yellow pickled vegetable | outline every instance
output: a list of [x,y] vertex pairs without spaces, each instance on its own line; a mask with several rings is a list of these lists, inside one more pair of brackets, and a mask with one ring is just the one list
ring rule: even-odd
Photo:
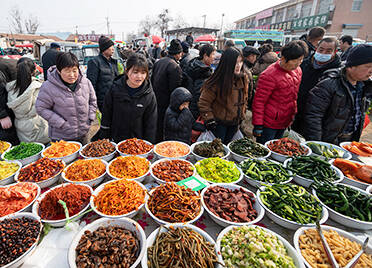
[[0,180],[2,180],[10,176],[16,172],[19,168],[18,164],[17,163],[13,163],[4,161],[0,161]]
[[0,141],[0,152],[1,154],[5,151],[10,147],[10,144],[4,141]]

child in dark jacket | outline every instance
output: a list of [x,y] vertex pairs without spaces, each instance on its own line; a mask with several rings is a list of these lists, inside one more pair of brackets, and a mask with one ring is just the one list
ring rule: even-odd
[[183,142],[190,144],[191,140],[192,127],[194,122],[194,117],[189,109],[189,105],[192,99],[192,95],[187,89],[182,87],[178,87],[171,93],[170,100],[170,104],[167,109],[165,114],[164,125],[164,140],[175,140]]

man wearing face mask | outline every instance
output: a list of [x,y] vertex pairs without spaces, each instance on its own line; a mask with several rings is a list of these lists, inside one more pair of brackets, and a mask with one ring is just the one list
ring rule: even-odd
[[329,70],[324,73],[324,78],[314,88],[310,90],[305,110],[305,122],[306,126],[305,133],[306,140],[317,140],[337,144],[346,141],[359,141],[363,127],[365,114],[369,106],[368,98],[372,96],[372,45],[361,44],[356,46],[351,49],[346,62],[345,67]]
[[302,73],[303,73],[301,82],[298,94],[297,104],[297,108],[298,112],[295,118],[295,120],[292,126],[292,129],[303,135],[305,126],[304,121],[305,104],[306,104],[309,92],[317,83],[327,69],[339,68],[341,65],[340,57],[336,53],[338,43],[336,38],[323,38],[319,43],[315,53],[312,57],[305,59],[301,65]]

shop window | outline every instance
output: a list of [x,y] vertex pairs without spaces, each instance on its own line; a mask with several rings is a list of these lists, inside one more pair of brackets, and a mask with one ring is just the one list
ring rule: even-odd
[[333,0],[321,0],[319,1],[318,10],[318,14],[322,14],[326,13],[330,11],[330,7],[333,3]]
[[359,12],[360,11],[362,6],[363,0],[353,0],[352,7],[352,11],[357,12]]

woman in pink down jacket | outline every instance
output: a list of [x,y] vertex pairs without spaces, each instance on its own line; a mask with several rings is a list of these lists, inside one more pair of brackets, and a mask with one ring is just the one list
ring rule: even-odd
[[269,140],[282,138],[285,129],[290,126],[297,111],[297,95],[301,80],[302,72],[300,66],[304,57],[307,53],[307,45],[302,41],[292,41],[283,47],[281,51],[281,59],[271,65],[260,75],[253,102],[252,110],[253,116],[252,122],[254,126],[253,133],[259,143],[263,144]]
[[82,75],[79,69],[79,64],[78,60],[74,54],[69,52],[58,54],[56,62],[56,66],[52,66],[48,71],[48,80],[42,84],[36,103],[36,109],[38,114],[48,121],[49,127],[49,136],[53,141],[58,140],[64,140],[84,142],[91,124],[95,118],[97,106],[95,92],[91,83],[86,77]]

